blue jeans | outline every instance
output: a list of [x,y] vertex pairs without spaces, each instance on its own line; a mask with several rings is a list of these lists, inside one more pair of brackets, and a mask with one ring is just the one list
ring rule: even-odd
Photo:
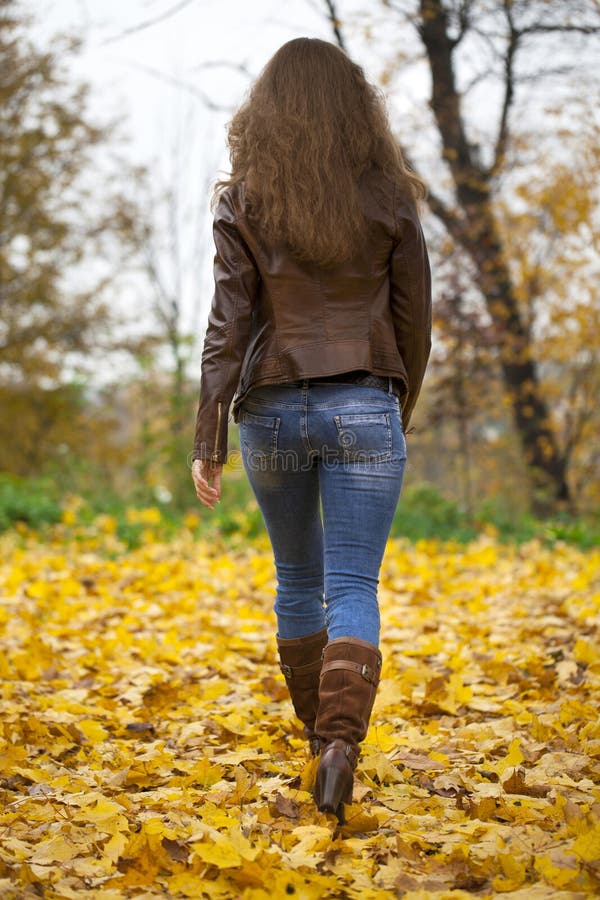
[[244,468],[259,506],[273,549],[277,577],[276,612],[279,638],[307,636],[327,627],[329,640],[354,636],[378,646],[380,625],[377,589],[382,559],[400,493],[406,460],[406,449],[399,398],[390,390],[356,384],[321,382],[311,379],[288,385],[257,386],[248,393],[239,412],[240,444]]

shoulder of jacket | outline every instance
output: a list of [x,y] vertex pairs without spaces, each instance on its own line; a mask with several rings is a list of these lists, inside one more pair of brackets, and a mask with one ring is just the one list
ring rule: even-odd
[[235,222],[244,215],[245,201],[245,192],[243,182],[238,182],[232,185],[229,185],[221,191],[215,210],[215,218],[217,218]]
[[409,194],[404,186],[381,170],[376,168],[371,168],[365,172],[361,178],[361,186],[376,203],[382,209],[386,210],[394,224],[394,229],[402,229],[403,220],[416,221],[418,217],[416,205],[413,197]]
[[420,228],[420,220],[416,200],[407,190],[403,185],[396,184],[394,194],[393,211],[397,229],[402,233],[408,222],[414,228]]

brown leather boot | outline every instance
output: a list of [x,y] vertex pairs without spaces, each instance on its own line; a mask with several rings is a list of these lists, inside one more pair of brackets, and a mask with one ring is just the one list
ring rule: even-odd
[[316,633],[299,638],[287,639],[276,638],[279,652],[280,667],[286,681],[296,715],[304,725],[304,732],[309,744],[312,755],[317,756],[321,746],[315,732],[315,723],[319,701],[319,679],[322,661],[322,654],[327,642],[327,630],[324,629]]
[[348,637],[333,640],[325,647],[321,672],[318,713],[315,727],[315,731],[322,747],[314,793],[315,801],[320,811],[336,813],[340,824],[344,823],[344,803],[350,803],[352,798],[353,774],[359,755],[359,745],[366,735],[379,681],[382,661],[381,653],[373,644],[357,638]]

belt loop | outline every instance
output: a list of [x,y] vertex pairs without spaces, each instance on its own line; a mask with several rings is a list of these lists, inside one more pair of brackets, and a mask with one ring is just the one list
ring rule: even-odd
[[388,394],[389,396],[393,396],[394,392],[393,391],[393,384],[392,377],[388,375]]

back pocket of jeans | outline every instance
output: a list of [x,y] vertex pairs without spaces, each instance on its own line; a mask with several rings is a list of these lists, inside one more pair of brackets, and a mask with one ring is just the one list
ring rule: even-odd
[[259,457],[271,456],[276,453],[278,445],[278,434],[281,421],[279,417],[259,415],[242,410],[240,417],[240,440],[249,452],[253,455]]
[[344,460],[365,462],[382,461],[391,459],[392,449],[392,436],[389,413],[384,411],[379,413],[352,413],[335,415],[334,419],[338,432],[338,443],[343,452]]

